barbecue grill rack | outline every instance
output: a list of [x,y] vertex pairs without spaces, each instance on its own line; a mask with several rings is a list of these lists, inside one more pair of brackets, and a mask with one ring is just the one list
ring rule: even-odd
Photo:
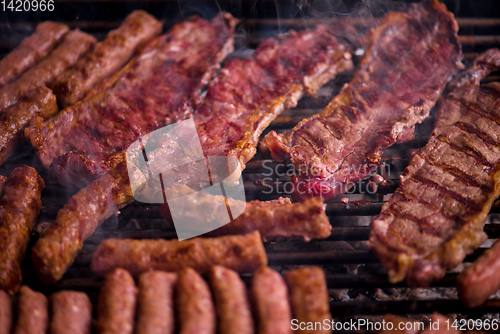
[[[425,145],[432,129],[435,118],[431,117],[416,128],[415,139],[406,144],[394,145],[383,155],[383,168],[389,183],[368,194],[369,185],[366,180],[357,184],[352,194],[347,194],[348,204],[337,199],[327,204],[327,214],[333,227],[332,234],[328,239],[306,243],[298,241],[265,242],[270,266],[283,270],[299,265],[321,265],[325,270],[331,297],[331,312],[335,318],[347,319],[356,316],[391,313],[418,317],[437,311],[446,314],[458,314],[463,317],[478,318],[487,313],[497,318],[500,311],[500,300],[490,300],[482,308],[466,309],[456,297],[455,282],[456,273],[450,273],[441,281],[426,289],[409,288],[403,283],[393,285],[388,282],[387,275],[379,262],[366,245],[371,217],[379,213],[384,201],[398,187],[398,178],[406,166],[411,152]],[[163,19],[167,30],[174,22],[175,17],[187,17],[194,11],[203,14],[204,6],[181,7],[182,2],[168,1],[138,3],[126,1],[121,9],[116,1],[75,3],[71,2],[56,3],[56,12],[53,17],[46,13],[35,16],[31,14],[18,15],[13,19],[0,21],[0,54],[5,54],[31,32],[35,25],[42,20],[59,18],[73,28],[78,27],[102,39],[109,30],[118,26],[121,20],[133,9],[143,8]],[[43,285],[37,278],[30,257],[26,259],[24,265],[24,282],[36,290],[48,293],[64,289],[72,289],[87,292],[95,304],[101,279],[90,272],[89,266],[93,252],[101,241],[107,238],[176,238],[174,226],[162,219],[157,205],[149,205],[135,202],[123,209],[118,217],[111,217],[86,241],[74,264],[61,281],[52,286]],[[305,13],[276,18],[280,2],[273,2],[263,9],[259,7],[265,2],[243,0],[232,14],[242,19],[235,37],[235,51],[230,57],[246,55],[265,38],[290,29],[299,30],[323,22],[335,22],[354,26],[361,33],[379,21],[377,17],[338,17],[331,19],[304,19]],[[277,163],[261,148],[243,173],[247,200],[268,200],[287,195],[286,183],[290,178],[285,174],[293,166],[289,163]],[[77,190],[60,187],[47,174],[27,143],[17,151],[0,169],[0,174],[8,176],[14,167],[26,164],[35,166],[47,184],[42,196],[43,206],[38,222],[53,221],[59,210]],[[466,63],[488,48],[500,46],[500,19],[469,17],[467,11],[461,16],[457,15],[460,28],[459,37],[462,44]],[[318,112],[337,94],[343,84],[351,80],[354,70],[341,74],[320,90],[316,98],[304,97],[295,108],[280,115],[267,130],[282,132],[292,127],[302,119]],[[500,237],[500,220],[495,214],[500,212],[500,200],[493,207],[485,230],[491,240]],[[72,12],[77,8],[92,8],[92,3],[96,9],[82,18]],[[472,261],[485,251],[484,246],[466,258],[466,262]],[[108,8],[114,19],[106,20],[98,8]],[[493,73],[484,81],[500,81],[500,73]],[[262,14],[265,8],[271,8],[274,18]],[[274,182],[272,193],[266,185],[271,182],[282,181],[277,187]],[[450,11],[457,1],[447,1]],[[176,14],[171,14],[164,8],[171,8]],[[359,51],[353,60],[359,63]],[[231,1],[226,10],[234,9]],[[243,276],[247,283],[251,276]]]

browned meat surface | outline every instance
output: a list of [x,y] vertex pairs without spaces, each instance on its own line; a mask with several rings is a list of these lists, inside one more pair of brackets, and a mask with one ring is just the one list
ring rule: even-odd
[[[265,202],[255,200],[246,203],[245,211],[231,222],[206,234],[212,236],[243,234],[258,230],[264,241],[279,239],[300,239],[307,241],[314,239],[323,239],[330,236],[332,228],[325,211],[321,198],[314,198],[302,203],[291,203],[287,197]],[[186,220],[189,220],[189,215],[193,215],[193,221],[197,221],[206,208],[210,212],[226,214],[227,208],[221,207],[224,202],[220,200],[214,200],[214,195],[198,195],[196,199],[196,203],[189,201],[184,202],[182,209],[186,214]],[[163,216],[167,219],[171,219],[168,205],[162,205],[160,209]],[[236,200],[227,198],[232,207],[238,206],[230,203]],[[219,221],[224,221],[222,215]]]
[[153,40],[134,58],[90,97],[79,103],[62,111],[55,117],[44,122],[40,118],[33,122],[27,133],[42,163],[47,166],[62,185],[73,184],[81,186],[91,179],[102,175],[123,160],[121,152],[141,136],[185,117],[192,111],[193,104],[200,99],[200,95],[220,63],[233,48],[233,36],[236,20],[228,14],[220,14],[211,21],[196,18],[176,24],[168,33]]
[[121,164],[119,168],[115,168],[111,172],[96,180],[73,196],[59,212],[54,222],[45,230],[43,237],[39,239],[32,249],[32,255],[37,273],[44,283],[50,284],[60,279],[71,264],[82,247],[84,242],[94,231],[100,223],[118,211],[122,207],[133,201],[133,197],[125,164]]
[[92,305],[88,296],[84,292],[70,291],[62,291],[52,294],[50,297],[51,310],[50,331],[51,334],[90,334],[92,326]]
[[27,71],[18,79],[12,83],[0,89],[0,111],[15,104],[20,96],[39,86],[45,85],[56,76],[75,64],[77,61],[96,41],[94,37],[77,29],[67,33],[61,43],[46,57],[39,63]]
[[257,324],[257,334],[292,334],[291,325],[292,317],[287,286],[282,276],[276,271],[268,267],[260,267],[254,274],[252,281],[251,292]]
[[[320,323],[323,325],[326,319],[329,323],[332,318],[330,311],[328,290],[324,271],[320,267],[310,266],[288,271],[285,274],[286,281],[290,292],[290,299],[292,310],[293,319],[297,319],[298,323],[314,323],[312,324]],[[297,330],[296,333],[332,333],[323,326],[321,328],[311,329],[306,328]]]
[[388,271],[391,282],[398,282],[406,278],[409,285],[426,286],[443,277],[447,269],[452,269],[461,263],[465,257],[482,244],[486,238],[483,228],[485,220],[493,202],[500,194],[500,84],[496,82],[481,85],[480,81],[489,71],[500,69],[500,49],[491,49],[478,57],[471,68],[462,74],[450,84],[449,93],[445,95],[439,105],[437,122],[427,145],[415,154],[400,179],[400,186],[388,202],[384,205],[380,214],[373,219],[369,243],[371,248]]
[[48,301],[44,294],[32,290],[27,286],[25,285],[20,288],[17,301],[17,310],[18,310],[15,328],[13,334],[44,334],[48,332],[49,320],[49,316]]
[[51,82],[50,86],[58,97],[58,101],[61,107],[66,107],[74,104],[80,100],[101,80],[111,75],[122,67],[132,56],[137,49],[162,32],[162,23],[149,14],[141,10],[136,10],[127,16],[119,28],[108,33],[105,39],[95,45],[93,49],[80,60],[76,64],[73,68],[59,75]]
[[6,182],[7,181],[7,177],[0,175],[0,199],[3,194],[3,190]]
[[290,157],[300,174],[293,178],[296,199],[303,199],[318,196],[330,199],[345,192],[379,166],[381,154],[391,145],[407,141],[412,138],[415,124],[420,123],[427,117],[442,91],[455,72],[461,67],[462,52],[457,36],[458,26],[452,14],[446,10],[446,6],[435,0],[411,5],[406,13],[398,12],[388,13],[381,25],[371,31],[371,44],[367,49],[353,80],[336,96],[322,112],[302,121],[291,130],[281,135],[271,131],[263,140],[275,159],[280,161]]
[[254,334],[254,327],[247,289],[244,283],[237,272],[222,266],[213,266],[210,271],[209,278],[210,284],[214,297],[217,316],[218,334],[231,334],[235,333],[244,334]]
[[4,291],[0,289],[0,334],[10,334],[13,320],[12,302],[8,294]]
[[69,30],[66,25],[49,21],[39,23],[32,35],[26,38],[13,50],[0,61],[0,87],[1,87],[11,82],[21,74],[45,57],[59,42]]
[[5,110],[0,115],[0,164],[4,163],[24,140],[24,130],[29,124],[32,119],[37,116],[44,117],[49,117],[58,112],[56,99],[51,90],[43,86],[39,86],[20,97],[16,104]]
[[464,270],[457,278],[457,287],[460,297],[467,307],[475,307],[481,305],[487,300],[489,296],[500,290],[500,260],[500,242],[498,241],[471,265]]
[[216,315],[209,286],[201,276],[192,268],[186,267],[179,272],[176,293],[176,311],[178,315],[178,326],[179,334],[215,334],[216,326]]
[[41,207],[41,193],[45,185],[44,182],[34,168],[26,166],[16,168],[10,175],[7,180],[4,189],[3,195],[0,200],[0,288],[12,295],[16,293],[20,286],[22,280],[21,263],[24,258],[33,227]]
[[150,270],[177,271],[184,267],[191,267],[203,274],[208,273],[212,265],[221,265],[242,273],[249,273],[263,265],[267,265],[267,256],[259,232],[255,231],[244,235],[226,236],[214,238],[195,238],[181,241],[177,240],[149,239],[138,240],[132,239],[107,239],[100,244],[94,254],[91,265],[92,271],[101,275],[105,274],[116,268],[124,268],[134,275]]
[[137,318],[135,328],[135,334],[173,334],[175,326],[174,315],[174,292],[177,279],[177,274],[158,271],[150,271],[144,273],[139,276],[138,281],[137,310]]
[[99,295],[97,310],[97,332],[101,334],[132,334],[134,327],[134,318],[137,294],[137,289],[134,281],[131,275],[125,270],[118,268],[107,274],[101,287]]

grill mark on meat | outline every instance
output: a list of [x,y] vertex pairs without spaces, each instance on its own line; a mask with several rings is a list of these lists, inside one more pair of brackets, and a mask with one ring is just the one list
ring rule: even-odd
[[492,184],[481,184],[476,180],[472,177],[463,171],[456,167],[451,165],[444,162],[439,162],[427,155],[420,151],[416,153],[422,158],[426,160],[426,162],[441,169],[444,173],[448,173],[454,176],[466,184],[474,186],[480,188],[484,191],[492,191]]
[[[493,202],[500,194],[500,169],[499,144],[496,138],[498,119],[496,115],[500,102],[499,83],[480,84],[481,78],[500,68],[500,49],[491,49],[480,55],[469,69],[458,76],[451,84],[438,109],[438,119],[429,143],[413,157],[402,175],[400,187],[384,206],[381,213],[373,219],[369,242],[370,247],[388,270],[391,283],[405,279],[409,285],[426,286],[443,277],[448,269],[452,269],[459,265],[467,255],[482,244],[487,237],[483,230],[484,222]],[[423,201],[430,201],[431,214],[419,203]],[[407,215],[408,211],[417,218],[421,215],[424,224]],[[437,231],[432,238],[426,235],[430,231]],[[417,202],[411,201],[419,196]],[[418,233],[417,224],[421,228]]]
[[480,203],[476,203],[473,201],[464,197],[460,194],[456,193],[432,180],[425,178],[418,174],[413,176],[411,179],[416,181],[424,185],[429,186],[437,190],[441,193],[446,195],[455,200],[461,203],[472,213],[477,212],[480,208]]
[[[281,161],[289,157],[295,166],[307,166],[299,169],[302,173],[292,180],[296,186],[293,196],[300,200],[316,196],[330,199],[346,191],[346,182],[356,182],[369,175],[364,172],[344,175],[338,167],[343,161],[352,166],[360,165],[367,161],[378,164],[382,153],[393,144],[409,140],[415,124],[423,122],[448,81],[458,69],[464,67],[461,63],[462,56],[457,34],[457,24],[451,13],[447,12],[445,6],[434,0],[423,3],[411,5],[408,13],[389,13],[383,23],[372,31],[372,43],[367,50],[351,83],[345,85],[341,91],[322,112],[302,121],[291,130],[282,134],[271,132],[264,138],[264,142],[276,160]],[[342,137],[332,135],[332,131],[311,131],[319,129],[313,124],[317,121],[333,124],[342,129]],[[353,149],[357,151],[348,160],[344,159]],[[320,171],[319,176],[310,172]],[[309,137],[305,141],[304,132]]]
[[476,104],[468,103],[464,100],[451,97],[448,99],[455,101],[457,101],[463,105],[470,110],[478,115],[488,119],[489,120],[493,121],[499,125],[500,125],[500,119],[496,115],[486,111],[477,105]]
[[334,124],[327,123],[326,120],[322,119],[317,119],[330,134],[338,139],[341,139],[342,137],[342,130],[336,127],[336,125]]
[[454,143],[444,135],[438,135],[436,138],[442,142],[445,143],[455,150],[466,154],[474,158],[481,164],[489,168],[490,169],[494,169],[495,165],[490,162],[476,149],[466,144],[462,146],[458,145]]

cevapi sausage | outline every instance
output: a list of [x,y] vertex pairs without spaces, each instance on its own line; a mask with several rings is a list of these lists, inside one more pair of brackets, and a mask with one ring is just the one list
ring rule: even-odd
[[214,297],[218,323],[218,334],[230,334],[234,333],[245,334],[254,334],[254,327],[247,289],[244,283],[237,272],[222,266],[213,266],[210,271],[209,276],[210,283]]
[[255,231],[244,235],[235,235],[212,238],[195,238],[187,240],[169,240],[157,239],[153,240],[115,239],[107,239],[100,244],[94,254],[90,268],[96,273],[103,275],[116,268],[124,268],[134,275],[150,270],[177,271],[184,267],[191,267],[202,274],[207,274],[213,265],[221,265],[232,269],[240,273],[250,273],[261,266],[267,265],[267,256],[259,232]]
[[172,334],[174,331],[174,290],[177,279],[177,274],[159,271],[151,271],[143,273],[139,276],[138,281],[137,310],[137,317],[135,334]]
[[0,289],[4,289],[9,295],[14,295],[20,287],[22,279],[21,263],[24,258],[26,250],[35,221],[39,213],[41,206],[41,193],[45,185],[43,180],[34,168],[26,166],[16,168],[10,175],[6,182],[3,195],[0,201]]
[[92,318],[92,306],[89,298],[84,292],[70,291],[62,291],[53,294],[50,296],[50,300],[52,313],[50,324],[50,334],[65,334],[69,333],[74,334],[91,334]]
[[137,295],[137,289],[134,281],[132,277],[126,270],[118,268],[106,275],[99,295],[97,312],[97,332],[103,334],[131,334],[134,327],[134,318]]
[[44,294],[34,291],[24,284],[20,289],[18,296],[18,305],[17,307],[18,311],[14,334],[44,334],[48,332],[49,318],[48,301]]
[[288,288],[282,276],[276,271],[268,267],[260,267],[254,274],[252,281],[251,291],[257,320],[257,334],[292,334],[291,325],[292,317],[288,294]]
[[[292,309],[293,318],[298,320],[299,323],[319,323],[323,324],[325,320],[330,321],[332,317],[329,308],[329,298],[326,280],[324,272],[320,267],[312,266],[286,271],[285,276],[290,293],[290,298]],[[321,328],[297,330],[298,333],[332,333],[325,326],[321,326]]]
[[132,56],[135,51],[139,46],[144,44],[160,33],[162,29],[162,23],[149,14],[141,10],[137,10],[128,15],[120,27],[108,33],[107,37],[103,41],[96,44],[93,49],[77,62],[73,68],[59,75],[49,85],[54,91],[61,107],[66,107],[74,104],[84,97],[92,88],[96,83],[112,74],[123,66]]
[[176,307],[178,315],[179,325],[179,334],[214,334],[216,327],[216,316],[211,293],[208,285],[202,277],[192,268],[186,267],[179,272],[176,294]]
[[10,334],[13,318],[12,306],[12,302],[8,294],[4,291],[0,289],[0,334]]
[[63,24],[50,21],[39,23],[36,28],[34,34],[26,38],[13,50],[0,61],[0,87],[12,81],[47,55],[58,43],[69,30],[69,27]]

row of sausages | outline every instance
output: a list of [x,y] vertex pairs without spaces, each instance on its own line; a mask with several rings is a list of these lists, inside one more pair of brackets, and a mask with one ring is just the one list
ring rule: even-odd
[[[141,274],[137,280],[137,285],[129,272],[119,268],[106,275],[99,295],[97,309],[97,332],[110,334],[145,333],[149,334],[178,332],[184,334],[225,333],[236,334],[267,333],[272,334],[291,333],[292,317],[300,322],[321,321],[331,318],[326,280],[323,270],[318,267],[305,267],[285,272],[285,279],[276,271],[268,267],[261,267],[254,274],[249,291],[238,273],[223,266],[213,266],[207,275],[207,281],[192,268],[186,267],[178,272],[151,271]],[[92,307],[87,294],[73,291],[62,291],[51,295],[48,301],[44,295],[23,285],[18,296],[18,314],[16,323],[12,324],[12,307],[10,297],[0,289],[0,334],[10,333],[13,326],[15,334],[28,333],[33,334],[46,333],[48,328],[50,333],[89,334],[92,330]],[[49,300],[52,313],[49,320]]]

